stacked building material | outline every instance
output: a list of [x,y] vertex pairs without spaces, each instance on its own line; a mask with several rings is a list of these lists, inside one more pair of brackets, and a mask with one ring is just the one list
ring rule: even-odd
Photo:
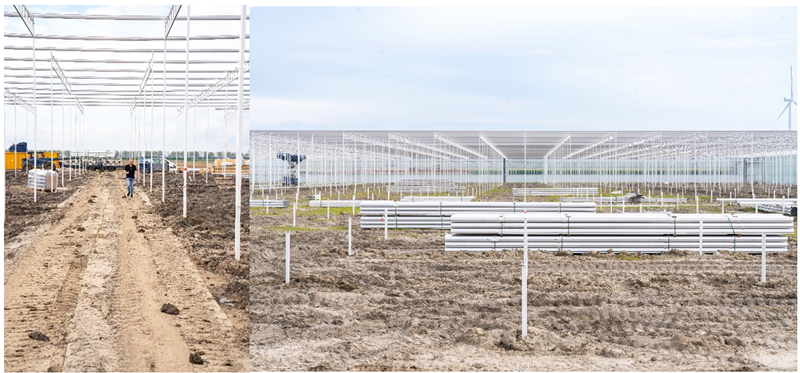
[[258,207],[281,208],[287,208],[291,205],[288,200],[279,200],[257,199],[250,199],[250,207]]
[[785,215],[792,215],[792,207],[797,207],[797,198],[792,198],[788,199],[784,198],[745,198],[739,199],[725,198],[721,198],[717,200],[724,203],[727,202],[734,202],[743,206],[752,206],[756,208],[760,211],[771,213],[779,213]]
[[367,202],[367,200],[309,200],[309,206],[317,208],[338,207],[353,207],[355,204],[355,207],[359,207],[363,202]]
[[447,235],[445,241],[445,251],[485,251],[523,248],[524,221],[526,217],[529,249],[551,251],[568,250],[574,253],[621,251],[649,253],[659,253],[674,249],[709,252],[723,250],[738,252],[761,252],[761,234],[766,233],[767,252],[787,251],[788,239],[781,234],[794,233],[793,218],[776,215],[740,214],[735,215],[715,214],[567,214],[561,213],[517,214],[457,214],[451,217],[451,234]]
[[406,196],[401,199],[401,202],[469,202],[474,200],[475,196]]
[[400,180],[390,187],[391,193],[412,193],[421,194],[447,192],[458,193],[466,189],[464,187],[455,185],[452,180],[428,180],[422,179],[420,180]]
[[529,202],[525,203],[515,202],[403,202],[381,201],[368,201],[361,204],[361,225],[362,229],[379,228],[384,228],[384,212],[386,212],[389,228],[427,228],[450,229],[450,217],[455,214],[464,214],[483,213],[498,214],[520,212],[536,213],[551,212],[580,213],[595,213],[596,204],[592,203]]
[[513,188],[512,190],[513,196],[589,196],[594,196],[598,194],[598,188],[589,187],[585,188],[576,187],[572,188]]
[[50,170],[36,169],[28,171],[27,187],[42,190],[56,190],[58,183],[58,172]]

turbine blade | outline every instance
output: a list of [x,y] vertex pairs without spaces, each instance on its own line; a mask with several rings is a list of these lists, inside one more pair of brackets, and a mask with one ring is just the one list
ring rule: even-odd
[[787,104],[781,113],[776,119],[776,120],[780,119],[780,118],[783,114],[789,107],[791,104],[792,103],[787,103]]

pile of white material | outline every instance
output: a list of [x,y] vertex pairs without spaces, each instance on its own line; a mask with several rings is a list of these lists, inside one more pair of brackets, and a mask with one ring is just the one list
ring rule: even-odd
[[401,199],[401,202],[469,202],[474,200],[475,196],[406,196]]
[[288,200],[280,200],[258,199],[254,199],[250,198],[250,207],[258,207],[281,208],[288,208],[290,204]]
[[27,187],[42,190],[56,190],[58,183],[58,173],[52,170],[32,169],[28,173]]
[[310,200],[308,206],[318,208],[335,207],[359,207],[363,202],[367,202],[367,200]]
[[598,188],[589,187],[583,188],[576,187],[574,188],[513,188],[512,190],[513,196],[589,196],[594,196],[598,194]]
[[[553,212],[584,213],[594,213],[597,205],[592,203],[530,202],[525,203],[517,202],[403,202],[381,201],[368,201],[361,204],[361,225],[362,229],[384,228],[387,220],[389,228],[397,229],[404,228],[427,228],[450,229],[450,217],[455,214],[486,213],[498,214],[520,212],[536,213]],[[383,220],[386,212],[387,219]]]
[[[780,234],[794,233],[793,218],[775,215],[742,214],[734,215],[710,214],[550,214],[459,214],[451,217],[452,234],[445,236],[445,251],[485,251],[523,248],[524,222],[526,217],[529,249],[552,251],[567,250],[576,253],[619,251],[650,253],[659,253],[675,249],[681,250],[711,252],[721,250],[757,253],[761,251],[761,234],[766,233],[766,247],[768,252],[788,251],[788,239]],[[702,218],[702,236],[700,225]]]

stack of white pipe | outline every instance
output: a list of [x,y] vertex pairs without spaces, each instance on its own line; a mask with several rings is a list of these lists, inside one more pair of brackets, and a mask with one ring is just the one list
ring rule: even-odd
[[280,200],[258,199],[250,199],[250,207],[258,207],[281,208],[289,208],[289,200]]
[[359,207],[362,203],[368,200],[313,200],[309,202],[309,206],[318,208],[335,207],[353,207],[355,204],[355,207]]
[[376,229],[383,228],[387,224],[384,220],[384,211],[387,215],[388,227],[393,229],[408,228],[425,228],[450,229],[450,216],[457,214],[488,213],[496,214],[520,212],[537,213],[559,212],[572,213],[594,213],[596,208],[594,203],[529,202],[525,203],[515,202],[403,202],[381,201],[369,201],[361,204],[361,229]]
[[[767,252],[787,251],[788,241],[782,234],[794,232],[793,218],[776,215],[741,214],[735,215],[707,214],[572,214],[537,214],[459,214],[451,217],[451,234],[447,235],[445,241],[446,251],[481,251],[523,248],[524,217],[528,219],[529,247],[548,251],[567,250],[577,253],[619,251],[658,253],[673,249],[699,251],[701,239],[703,251],[729,250],[739,252],[761,252],[761,233],[767,233]],[[703,222],[701,235],[700,224],[701,218]]]
[[423,196],[415,196],[406,196],[401,199],[401,202],[469,202],[474,200],[475,196],[429,196],[431,197]]
[[588,196],[593,196],[598,194],[598,188],[582,188],[576,187],[574,188],[513,188],[512,190],[513,196]]

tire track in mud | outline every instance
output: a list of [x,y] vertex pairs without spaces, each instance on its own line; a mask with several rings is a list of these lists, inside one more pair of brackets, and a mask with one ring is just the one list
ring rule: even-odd
[[[97,225],[97,217],[90,214],[91,206],[88,201],[100,187],[100,180],[92,179],[83,193],[78,195],[72,207],[66,211],[64,218],[33,242],[24,259],[4,274],[4,300],[5,308],[4,359],[6,371],[38,371],[61,370],[67,323],[75,309],[81,287],[81,277],[87,265],[87,246],[75,242],[88,242],[91,228]],[[33,339],[35,332],[44,334]]]
[[[170,229],[165,227],[161,218],[149,211],[147,202],[136,198],[132,201],[124,199],[123,204],[130,202],[130,211],[123,215],[120,228],[124,232],[120,253],[129,252],[135,269],[147,275],[135,281],[138,285],[150,283],[146,288],[150,289],[157,288],[158,292],[149,293],[145,289],[143,301],[137,303],[150,306],[146,312],[157,311],[156,315],[150,315],[154,325],[162,325],[162,330],[172,330],[170,338],[182,337],[178,351],[166,351],[165,358],[174,356],[186,365],[176,366],[176,370],[213,371],[244,371],[250,369],[248,353],[235,347],[242,344],[235,340],[236,334],[233,325],[209,291],[202,277],[179,238]],[[160,307],[162,302],[174,304],[181,312],[175,316],[166,315],[151,306]],[[200,353],[204,364],[189,364],[189,353]],[[153,338],[145,340],[149,348]]]
[[[122,198],[125,189],[124,180],[107,173],[93,178],[82,193],[78,194],[62,219],[35,240],[30,241],[25,260],[19,261],[5,276],[5,367],[10,371],[249,371],[249,355],[237,352],[233,326],[210,293],[179,239],[166,228],[158,217],[148,212],[150,204],[140,198]],[[179,307],[180,315],[172,316],[161,312],[161,304],[170,302]],[[202,352],[203,364],[190,364],[189,352]],[[40,340],[29,337],[31,332],[41,332],[44,337]]]

